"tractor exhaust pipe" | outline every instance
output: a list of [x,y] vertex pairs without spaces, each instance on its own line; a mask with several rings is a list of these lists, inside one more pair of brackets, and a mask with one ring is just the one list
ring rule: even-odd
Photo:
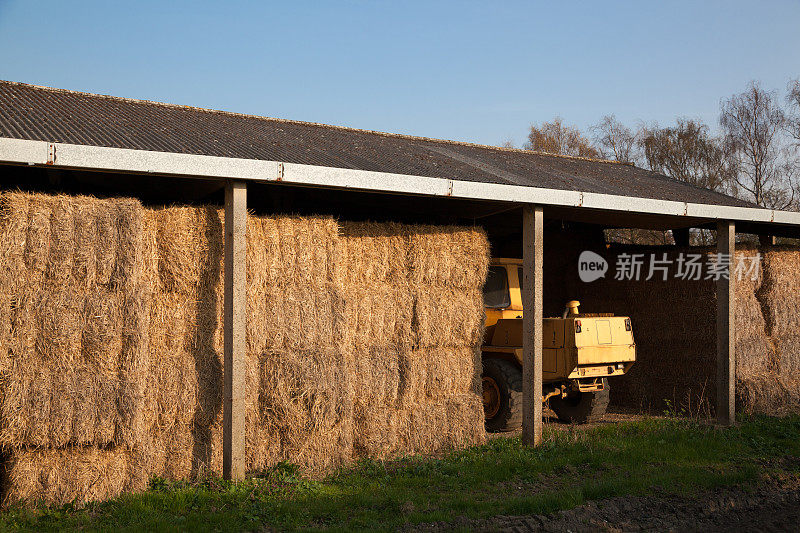
[[579,309],[580,301],[574,300],[567,302],[566,307],[562,315],[562,319],[566,319],[569,316],[575,316],[579,314],[578,307]]

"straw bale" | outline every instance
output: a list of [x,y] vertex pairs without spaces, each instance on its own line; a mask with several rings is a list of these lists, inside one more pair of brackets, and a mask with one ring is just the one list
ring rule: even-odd
[[318,350],[339,345],[346,334],[338,309],[342,304],[334,287],[329,284],[317,287],[300,284],[290,287],[274,287],[266,299],[265,317],[269,317],[268,327],[273,327],[264,340],[267,350]]
[[96,283],[96,260],[98,240],[97,216],[96,211],[97,201],[86,197],[74,197],[72,201],[73,225],[73,233],[74,245],[72,263],[72,276],[76,283],[81,283],[84,287],[89,287]]
[[100,204],[103,206],[95,211],[97,232],[95,244],[95,275],[96,283],[101,284],[108,284],[111,280],[114,270],[114,266],[116,259],[117,249],[119,245],[119,237],[117,226],[116,214],[113,210],[108,208],[108,204]]
[[47,277],[52,281],[58,283],[65,283],[72,274],[72,265],[75,248],[75,230],[73,206],[72,198],[61,196],[52,198],[50,229],[50,251],[47,264]]
[[[345,336],[344,309],[336,286],[331,282],[334,268],[328,254],[328,241],[336,236],[335,223],[330,218],[320,217],[298,218],[250,217],[248,223],[248,349],[257,353],[273,350],[311,350],[342,344]],[[303,250],[297,250],[297,242],[306,240]],[[300,269],[292,271],[292,265],[304,265]]]
[[324,471],[342,464],[352,457],[353,441],[352,428],[353,410],[352,361],[339,350],[329,348],[325,350],[268,352],[263,359],[261,389],[262,421],[268,432],[279,436],[283,458],[317,471]]
[[[190,419],[185,413],[181,419],[174,415],[169,417],[165,412],[154,423],[132,456],[135,467],[132,472],[144,485],[151,474],[171,479],[190,479],[208,473],[222,475],[222,429],[221,394],[222,386],[221,375],[213,383],[204,383],[206,387],[213,389],[211,406],[215,409],[209,413],[199,402],[194,405],[194,414]],[[249,353],[246,362],[245,404],[246,424],[246,463],[248,470],[260,470],[273,465],[282,459],[280,435],[270,434],[268,425],[262,418],[264,407],[261,379],[261,368],[258,358]]]
[[14,450],[6,460],[4,476],[7,489],[3,503],[22,502],[42,502],[48,505],[58,505],[69,503],[83,504],[90,501],[102,500],[121,494],[126,488],[128,475],[127,470],[127,454],[124,450],[116,448],[106,449],[95,447],[70,447],[61,449],[24,449]]
[[439,284],[453,287],[479,289],[483,286],[488,270],[490,249],[485,233],[481,228],[469,228],[457,226],[436,226],[414,225],[405,229],[410,235],[410,248],[409,257],[412,284]]
[[3,260],[1,268],[10,270],[15,273],[19,273],[25,266],[24,258],[27,247],[27,237],[29,222],[29,206],[28,195],[17,193],[2,193],[0,197],[0,256]]
[[269,284],[288,285],[303,283],[315,286],[333,281],[335,277],[335,256],[333,249],[338,238],[338,225],[332,217],[318,216],[302,217],[288,216],[248,217],[248,243],[253,243],[248,248],[248,255],[253,265],[261,265],[256,274]]
[[[614,379],[611,385],[612,402],[619,404],[640,407],[664,408],[666,400],[677,406],[690,401],[694,406],[699,399],[707,399],[714,393],[715,353],[715,295],[713,282],[704,280],[683,280],[675,278],[677,256],[681,253],[701,253],[697,250],[672,249],[667,255],[671,265],[665,282],[658,273],[651,280],[647,280],[647,266],[643,267],[642,279],[626,281],[616,280],[611,277],[591,283],[577,283],[575,297],[582,302],[581,311],[586,312],[610,312],[618,315],[631,317],[634,337],[637,347],[637,362],[625,376]],[[606,255],[610,265],[616,264],[616,255],[620,253],[646,253],[651,251],[621,247]],[[660,261],[664,252],[659,249],[654,252]],[[692,371],[676,371],[676,367]]]
[[[587,312],[613,312],[617,314],[631,316],[637,345],[637,362],[626,376],[615,379],[612,385],[613,402],[637,407],[646,406],[662,408],[666,399],[676,406],[700,400],[713,404],[716,378],[715,287],[713,280],[683,281],[675,278],[675,260],[679,253],[712,253],[713,249],[677,249],[668,252],[667,257],[673,261],[668,280],[632,281],[604,280],[589,284],[577,283],[578,297],[583,303],[582,309]],[[740,399],[747,405],[769,403],[772,392],[763,386],[755,388],[751,384],[766,375],[774,365],[773,341],[763,313],[770,308],[763,299],[766,275],[762,284],[762,277],[737,279],[735,285],[736,312],[735,317],[737,360],[737,379],[750,384]],[[737,264],[748,265],[744,260],[758,253],[757,249],[744,247],[737,250]],[[614,253],[649,253],[649,249],[619,247]],[[762,394],[762,399],[745,399],[745,395]],[[690,368],[691,372],[676,372],[674,368]],[[616,257],[610,254],[610,263],[615,265]],[[654,252],[661,258],[662,248]]]
[[446,402],[447,408],[447,419],[449,423],[448,435],[449,439],[448,446],[452,448],[460,448],[482,444],[486,443],[486,434],[484,422],[484,408],[482,395],[480,390],[448,398]]
[[[734,318],[736,357],[737,357],[736,372],[737,378],[742,379],[751,375],[763,374],[772,366],[775,355],[772,343],[767,334],[767,328],[762,306],[759,299],[762,277],[760,270],[753,280],[751,276],[735,277],[735,309]],[[749,250],[737,251],[737,262],[743,262],[745,257],[753,257],[759,251]]]
[[796,376],[800,371],[800,249],[787,247],[771,249],[764,254],[764,279],[759,296],[765,305],[767,327],[776,352],[776,370],[783,376]]
[[417,403],[405,412],[405,423],[398,433],[398,448],[405,454],[434,454],[453,449],[485,443],[484,414],[481,396],[473,393],[455,395],[445,399]]
[[[20,290],[27,268],[24,258],[25,254],[28,223],[28,200],[21,194],[1,194],[0,199],[0,289],[0,344],[5,350],[17,340],[12,336],[12,316],[19,304]],[[6,370],[10,361],[5,357],[0,357],[0,371]]]
[[345,325],[341,316],[343,305],[332,284],[325,284],[315,287],[306,285],[288,286],[280,286],[264,284],[260,290],[248,291],[248,345],[250,350],[258,352],[287,349],[296,350],[312,350],[342,344],[345,334]]
[[[127,351],[132,354],[142,352],[141,324],[126,318],[132,310],[142,306],[145,296],[140,294],[141,206],[133,200],[99,200],[91,198],[15,193],[3,193],[2,197],[3,245],[5,257],[3,276],[15,280],[0,287],[4,300],[11,303],[5,324],[7,355],[0,366],[5,370],[0,414],[0,442],[4,446],[60,446],[89,443],[105,445],[119,441],[117,432],[127,425],[120,419],[119,405],[128,402],[126,389],[119,387],[120,377],[124,383],[142,382],[142,374],[120,375],[120,359]],[[96,246],[100,233],[100,226],[108,239]],[[131,404],[126,411],[136,411]]]
[[394,407],[365,402],[356,395],[353,416],[353,439],[352,458],[363,458],[384,459],[400,455],[407,455],[410,451],[402,449],[400,441],[401,431],[408,426],[408,415],[406,411]]
[[773,371],[768,371],[760,374],[752,373],[743,378],[737,378],[736,389],[737,410],[750,413],[766,414],[772,416],[785,416],[800,413],[800,382],[797,378],[782,376]]
[[483,334],[483,324],[484,310],[481,289],[456,289],[448,286],[430,285],[416,285],[411,287],[414,297],[414,322],[418,347],[454,346],[475,345],[481,342]]
[[420,401],[440,400],[455,396],[457,397],[471,392],[477,394],[481,394],[481,379],[482,367],[480,350],[470,346],[462,347],[428,348],[404,352],[400,363],[404,380],[404,387],[402,393],[404,403],[413,404]]
[[[479,350],[475,347],[393,351],[374,351],[364,354],[357,354],[355,364],[357,376],[354,397],[354,457],[372,457],[383,458],[414,453],[435,453],[445,449],[482,443],[484,436],[483,404],[479,393],[481,368]],[[398,381],[394,379],[394,365],[398,365]]]
[[397,406],[400,398],[401,384],[401,374],[403,374],[403,381],[407,380],[407,375],[401,368],[401,362],[404,358],[399,349],[392,347],[386,348],[373,348],[354,351],[353,360],[353,388],[356,399],[362,403],[370,403],[368,405]]
[[116,231],[118,241],[111,280],[115,285],[114,290],[134,291],[141,281],[142,272],[143,250],[141,240],[144,233],[144,218],[142,214],[142,207],[138,200],[122,198],[113,200],[116,217]]
[[[153,217],[157,226],[158,271],[161,291],[190,295],[194,295],[199,289],[203,269],[207,267],[208,249],[214,245],[209,241],[210,233],[221,234],[221,228],[216,228],[217,231],[209,231],[204,209],[191,207],[171,207],[156,210]],[[221,235],[217,235],[215,240],[221,241]]]
[[408,268],[409,240],[407,226],[392,223],[350,222],[341,222],[341,237],[337,259],[338,266],[337,277],[346,286],[367,286],[377,282],[393,282],[408,280]]
[[[116,407],[118,416],[116,423],[115,442],[123,444],[131,448],[141,440],[142,434],[146,429],[144,404],[147,384],[147,377],[150,372],[150,352],[149,347],[150,339],[151,289],[143,283],[134,290],[127,294],[122,302],[122,331],[117,370],[118,386]],[[97,424],[105,428],[105,422]]]
[[333,281],[335,268],[335,256],[331,250],[338,238],[338,225],[333,218],[321,216],[303,217],[272,217],[248,217],[247,229],[249,246],[247,251],[250,264],[259,267],[250,272],[267,283],[274,285],[291,285],[301,282],[314,286]]
[[343,300],[345,305],[344,316],[347,325],[348,341],[357,349],[397,347],[409,347],[415,343],[413,327],[414,305],[413,295],[408,284],[402,281],[391,283],[375,282],[365,285],[347,285],[343,292]]
[[25,260],[28,269],[34,272],[42,273],[46,270],[50,249],[50,236],[52,209],[53,197],[42,195],[31,195],[27,212],[28,220],[26,239]]

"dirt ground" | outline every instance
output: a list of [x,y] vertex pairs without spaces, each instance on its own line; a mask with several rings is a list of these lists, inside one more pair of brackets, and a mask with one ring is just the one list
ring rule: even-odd
[[[559,421],[553,412],[546,408],[543,413],[544,417],[544,423],[546,427],[564,431],[579,429],[586,429],[609,424],[613,424],[626,421],[632,421],[641,420],[644,416],[639,411],[616,407],[612,407],[606,414],[602,420],[586,424],[578,425],[565,424]],[[487,438],[492,439],[513,437],[521,434],[521,430],[502,433],[487,433]]]
[[[462,518],[449,523],[437,523],[421,524],[413,529],[419,531],[443,531],[458,530],[504,532],[586,532],[603,531],[616,532],[639,531],[765,531],[769,532],[800,531],[800,476],[783,474],[765,479],[754,487],[727,487],[688,497],[665,493],[645,496],[627,496],[589,502],[569,510],[549,515],[515,516],[496,516],[491,518],[474,520]],[[581,428],[642,418],[634,412],[617,411],[610,413],[601,421]],[[548,421],[551,428],[567,430],[576,426],[560,424],[553,418]],[[515,436],[518,432],[488,435],[491,439]],[[784,460],[797,462],[798,458],[788,458]]]
[[425,524],[416,529],[424,531],[462,530],[504,532],[528,532],[657,531],[781,531],[800,531],[800,477],[788,477],[781,479],[770,479],[750,490],[739,487],[728,487],[693,497],[677,497],[672,495],[639,497],[629,496],[591,502],[553,515],[519,516],[500,516],[479,520],[460,519],[448,524]]

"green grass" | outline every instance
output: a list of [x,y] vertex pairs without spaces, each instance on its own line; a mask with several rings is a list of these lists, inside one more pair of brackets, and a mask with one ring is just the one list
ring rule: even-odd
[[154,480],[146,494],[126,495],[109,502],[89,505],[82,509],[11,508],[0,514],[0,530],[17,529],[42,531],[72,529],[90,530],[235,531],[272,527],[280,529],[385,530],[421,522],[451,521],[460,516],[478,518],[502,514],[540,514],[570,508],[590,500],[629,494],[658,493],[688,494],[725,485],[754,483],[766,472],[799,463],[780,459],[800,456],[800,417],[776,419],[748,418],[733,428],[718,428],[687,420],[652,419],[574,430],[546,428],[543,446],[532,448],[524,447],[518,438],[499,438],[487,444],[433,458],[410,457],[387,462],[364,461],[317,482],[303,477],[295,466],[285,464],[236,485],[212,478],[196,484],[176,483]]

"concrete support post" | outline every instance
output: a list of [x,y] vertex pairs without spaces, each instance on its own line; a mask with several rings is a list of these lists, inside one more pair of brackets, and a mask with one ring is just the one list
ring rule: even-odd
[[735,262],[735,224],[730,221],[720,221],[717,225],[717,253],[730,257],[730,274],[727,279],[721,276],[716,283],[717,309],[716,325],[717,333],[717,387],[716,410],[717,420],[720,425],[731,425],[735,423],[735,372],[736,366],[735,343],[735,277],[733,273]]
[[247,247],[246,238],[247,216],[247,187],[245,182],[232,180],[228,180],[225,187],[224,287],[224,366],[223,370],[224,386],[223,409],[223,478],[231,480],[243,480],[245,473],[245,368],[246,346],[246,261]]
[[542,326],[543,304],[543,211],[540,205],[528,205],[523,208],[523,279],[522,283],[523,323],[523,409],[522,440],[525,445],[538,445],[542,440]]

